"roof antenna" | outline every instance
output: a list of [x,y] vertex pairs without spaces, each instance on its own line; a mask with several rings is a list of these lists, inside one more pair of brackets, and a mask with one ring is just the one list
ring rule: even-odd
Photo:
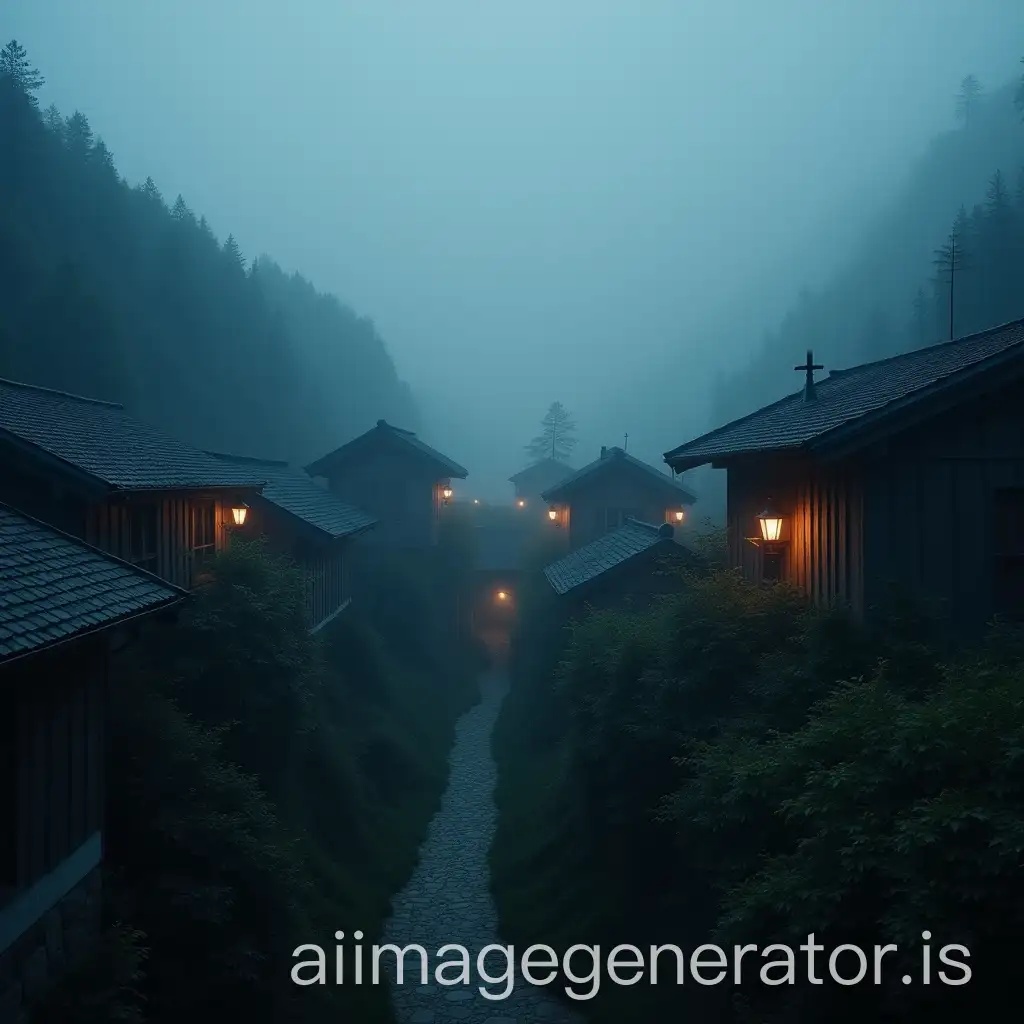
[[807,349],[806,364],[794,366],[795,371],[805,371],[804,402],[814,401],[817,398],[814,379],[814,371],[824,369],[823,365],[814,363],[812,350]]
[[624,436],[624,446],[623,450],[624,452],[628,450],[628,432],[626,432]]

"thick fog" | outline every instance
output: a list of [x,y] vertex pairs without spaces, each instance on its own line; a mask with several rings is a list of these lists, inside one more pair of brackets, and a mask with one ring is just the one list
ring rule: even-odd
[[[801,286],[820,282],[841,263],[858,234],[935,132],[950,125],[957,84],[969,72],[995,87],[1017,74],[1024,47],[1024,4],[1017,0],[614,0],[452,0],[340,2],[336,0],[9,0],[3,6],[3,38],[18,37],[47,78],[40,102],[85,113],[130,182],[151,176],[170,200],[180,192],[221,238],[232,232],[248,258],[266,253],[373,318],[423,411],[424,436],[470,467],[473,493],[501,497],[549,403],[559,399],[576,414],[580,435],[577,465],[629,433],[631,450],[653,459],[700,428],[713,372],[744,357],[717,344],[723,323],[756,335],[774,324]],[[690,361],[672,409],[643,398],[683,351]]]

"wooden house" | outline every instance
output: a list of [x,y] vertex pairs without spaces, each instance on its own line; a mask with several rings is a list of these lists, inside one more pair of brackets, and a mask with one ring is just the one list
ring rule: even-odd
[[548,514],[551,526],[563,531],[566,547],[578,548],[603,535],[621,527],[630,519],[658,524],[667,522],[677,527],[685,520],[687,509],[697,500],[678,480],[629,454],[619,447],[601,447],[600,457],[542,493],[542,499],[549,505]]
[[592,540],[545,567],[544,576],[562,604],[564,614],[577,614],[586,606],[602,607],[643,607],[656,595],[677,591],[681,585],[677,569],[697,567],[700,560],[696,554],[679,542],[672,523],[653,524],[627,519],[623,525]]
[[466,479],[468,471],[419,439],[414,433],[379,420],[375,427],[305,467],[310,476],[325,478],[331,491],[343,501],[365,510],[377,520],[379,525],[366,539],[369,544],[408,548],[426,548],[437,543],[441,510],[453,498],[452,479]]
[[561,461],[551,458],[544,458],[526,467],[509,478],[514,487],[514,501],[517,507],[546,512],[546,507],[541,497],[544,491],[559,484],[574,473],[573,468]]
[[750,579],[781,578],[802,586],[819,605],[849,604],[858,614],[877,602],[892,584],[941,600],[951,623],[975,632],[996,612],[1012,613],[1024,603],[1024,321],[1017,321],[968,337],[842,370],[815,382],[812,354],[799,369],[805,377],[803,390],[665,453],[666,462],[679,471],[706,463],[726,469],[731,560]]
[[179,588],[5,505],[0,505],[0,1021],[19,1021],[23,1004],[45,981],[82,953],[99,927],[100,871],[103,843],[104,704],[111,648],[124,642],[124,632],[143,617],[171,610],[187,595]]
[[310,630],[315,632],[335,618],[351,601],[351,544],[356,537],[376,525],[376,519],[359,509],[345,503],[301,470],[282,462],[211,453],[216,458],[232,464],[266,480],[263,490],[255,499],[238,531],[240,535],[251,538],[263,536],[271,549],[290,558],[302,569],[306,579],[306,613]]
[[243,508],[254,500],[265,481],[253,467],[235,466],[216,459],[129,415],[121,405],[0,379],[0,500],[184,588],[191,587],[210,558],[227,543],[234,520],[233,508]]

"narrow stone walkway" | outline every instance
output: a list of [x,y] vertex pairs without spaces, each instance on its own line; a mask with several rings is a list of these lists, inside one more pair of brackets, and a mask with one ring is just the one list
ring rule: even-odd
[[[402,947],[415,943],[426,949],[429,984],[421,985],[420,957],[411,951],[406,955],[404,984],[398,986],[390,969],[394,1003],[399,1024],[581,1024],[582,1018],[541,988],[521,978],[518,965],[523,950],[515,949],[513,988],[507,998],[492,1001],[479,994],[481,985],[492,992],[504,992],[508,983],[489,985],[478,975],[477,953],[487,945],[499,943],[496,911],[489,889],[488,852],[497,823],[493,795],[497,772],[490,751],[491,733],[509,684],[504,672],[496,669],[481,678],[482,700],[459,721],[450,761],[450,779],[440,808],[431,823],[416,870],[405,889],[395,897],[384,941]],[[449,943],[465,947],[470,953],[469,984],[437,985],[433,970],[441,963],[458,959],[457,951],[436,952]],[[507,972],[506,957],[500,953],[486,958],[486,972],[496,979]],[[442,976],[453,981],[459,974],[457,967],[448,967]],[[394,965],[394,954],[384,954],[380,963]]]

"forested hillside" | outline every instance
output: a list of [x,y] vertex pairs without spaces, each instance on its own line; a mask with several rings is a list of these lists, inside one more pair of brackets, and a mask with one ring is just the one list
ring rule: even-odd
[[742,414],[799,388],[792,369],[809,347],[828,370],[884,357],[950,338],[950,247],[955,237],[953,335],[962,336],[1024,316],[1024,125],[1021,121],[1023,86],[1018,82],[987,95],[975,76],[967,76],[953,109],[959,126],[937,137],[912,172],[886,215],[866,233],[864,243],[841,275],[827,288],[814,295],[804,290],[779,327],[767,333],[757,351],[719,381],[712,426]]
[[152,179],[133,186],[119,176],[113,156],[80,111],[65,116],[52,106],[41,112],[35,95],[42,82],[21,47],[5,48],[0,79],[0,376],[123,402],[135,414],[205,447],[264,457],[304,461],[366,429],[380,416],[416,429],[415,406],[372,323],[263,256],[248,264],[231,235],[221,242],[181,195],[167,203]]

